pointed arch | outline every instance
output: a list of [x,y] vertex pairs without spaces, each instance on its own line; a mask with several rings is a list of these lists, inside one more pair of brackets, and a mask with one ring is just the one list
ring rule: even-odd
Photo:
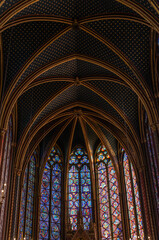
[[[15,104],[18,99],[29,85],[30,84],[38,77],[43,73],[49,70],[50,69],[60,65],[66,62],[77,59],[85,61],[94,64],[110,71],[115,74],[128,84],[128,85],[138,96],[141,100],[146,110],[149,114],[150,119],[149,119],[151,124],[155,122],[157,122],[157,115],[158,117],[157,110],[155,104],[154,99],[149,89],[143,88],[126,74],[118,69],[112,65],[97,59],[83,55],[78,54],[74,54],[68,56],[49,63],[44,66],[43,67],[38,69],[27,78],[23,81],[23,83],[18,86],[15,91],[13,95],[11,96],[12,89],[13,91],[13,85],[10,90],[10,93],[6,94],[7,97],[4,100],[2,112],[0,120],[1,127],[7,128],[7,124],[9,117],[9,115]],[[62,31],[60,36],[60,34],[54,38],[54,40],[58,38],[62,35],[65,34]],[[65,32],[66,32],[70,30],[70,28],[65,29]],[[17,75],[17,80],[14,81],[17,82],[19,78]],[[33,59],[37,56],[33,56],[35,57],[29,61],[33,61]],[[41,50],[36,54],[40,54]],[[25,70],[28,66],[30,65],[26,65]],[[22,74],[25,71],[22,71],[21,76]]]
[[[40,0],[23,0],[25,1],[21,1],[17,4],[16,4],[5,13],[4,14],[1,19],[1,22],[0,27],[3,27],[5,23],[6,23],[14,16],[19,12],[21,11],[32,4],[33,4],[39,1]],[[2,5],[4,2],[3,0]]]
[[58,147],[53,147],[51,151],[45,166],[43,173],[41,184],[41,196],[40,200],[39,233],[39,240],[42,239],[60,239],[61,233],[61,197],[62,187],[61,183],[62,173],[62,154]]
[[131,237],[132,239],[139,238],[144,239],[143,221],[142,220],[141,206],[139,194],[138,184],[136,179],[136,175],[133,167],[129,159],[128,158],[126,153],[124,149],[122,149],[123,155],[123,164],[124,176],[126,191],[126,196],[128,208],[129,222],[130,231]]
[[24,179],[22,187],[21,198],[20,211],[19,230],[19,234],[18,239],[20,240],[23,238],[29,238],[29,239],[33,237],[33,220],[35,197],[35,189],[36,171],[37,157],[37,153],[35,150],[34,152],[30,158],[29,162],[26,167],[24,175]]
[[159,32],[159,28],[157,19],[155,19],[155,17],[146,9],[142,6],[134,1],[130,0],[132,1],[128,0],[115,0],[122,4],[132,9],[133,11],[137,13],[142,17],[149,23],[151,24],[154,29],[158,32]]
[[71,153],[69,161],[68,192],[68,210],[70,222],[72,229],[73,230],[77,230],[77,217],[80,212],[82,213],[83,219],[83,225],[85,230],[89,230],[89,225],[92,218],[92,199],[91,182],[90,169],[88,155],[86,151],[83,147],[79,146],[76,146]]
[[107,239],[123,239],[122,221],[121,214],[120,200],[119,193],[118,181],[117,176],[110,157],[105,147],[101,144],[97,148],[95,156],[95,161],[97,172],[97,176],[98,194],[100,222],[101,238],[102,240]]

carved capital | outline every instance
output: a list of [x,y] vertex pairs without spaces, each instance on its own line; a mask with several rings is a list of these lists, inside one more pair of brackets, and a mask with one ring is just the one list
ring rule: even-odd
[[7,131],[6,129],[2,128],[0,130],[0,136],[4,136]]
[[145,170],[145,166],[143,165],[144,164],[140,165],[138,169],[139,169],[139,173],[141,173]]
[[17,176],[20,176],[22,171],[23,170],[19,169],[15,168],[15,172]]
[[150,125],[150,127],[152,131],[153,132],[157,131],[158,128],[159,130],[159,123],[157,122],[158,123],[154,123]]

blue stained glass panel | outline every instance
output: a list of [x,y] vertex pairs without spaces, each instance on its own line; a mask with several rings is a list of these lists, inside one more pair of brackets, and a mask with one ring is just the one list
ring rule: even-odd
[[[88,156],[86,152],[83,148],[79,147],[76,147],[71,154],[69,163],[70,167],[68,179],[68,187],[69,195],[68,193],[69,207],[69,212],[70,222],[72,226],[72,230],[77,230],[77,216],[80,210],[82,212],[83,218],[84,229],[88,231],[89,227],[90,221],[92,217],[92,211],[91,190],[91,181],[90,176],[89,161]],[[81,209],[78,208],[81,206]]]
[[83,219],[84,229],[89,230],[89,224],[92,217],[92,213],[91,198],[91,186],[90,171],[89,169],[85,164],[81,170],[81,200],[82,210],[82,214],[84,217]]
[[[47,239],[56,240],[60,240],[61,224],[61,157],[59,149],[53,148],[51,151],[44,169],[42,181],[41,186],[41,192],[40,213],[40,221],[39,238],[40,240]],[[51,229],[51,234],[50,236],[49,229]]]
[[19,235],[19,239],[21,239],[24,235],[26,238],[27,239],[31,239],[32,235],[33,221],[34,200],[35,181],[35,176],[36,162],[35,155],[34,153],[31,157],[27,167],[25,171],[24,181],[22,193],[21,205],[20,216]]

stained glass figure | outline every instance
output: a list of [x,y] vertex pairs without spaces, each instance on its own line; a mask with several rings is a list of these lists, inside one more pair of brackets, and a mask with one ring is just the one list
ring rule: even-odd
[[81,181],[81,205],[83,218],[84,228],[88,230],[89,229],[89,225],[91,220],[91,214],[92,209],[91,206],[92,206],[91,201],[91,182],[90,171],[87,165],[84,165],[81,169],[80,173]]
[[119,193],[117,177],[112,162],[108,153],[106,149],[103,145],[100,145],[97,150],[96,158],[98,185],[99,207],[100,215],[101,237],[102,240],[109,239],[123,239],[121,214],[120,205]]
[[125,182],[126,186],[127,200],[128,206],[129,220],[130,224],[131,238],[136,238],[137,240],[137,228],[135,220],[135,212],[133,200],[133,191],[131,183],[130,174],[131,174],[130,170],[129,163],[126,153],[124,153],[123,165],[124,167]]
[[108,178],[105,164],[104,164],[101,162],[98,166],[98,180],[99,194],[100,212],[100,218],[101,232],[102,240],[106,239],[110,239],[111,237],[111,227],[110,218],[109,203],[109,199],[108,194],[109,196],[108,187]]
[[39,235],[39,239],[42,240],[46,239],[55,240],[60,240],[61,224],[61,154],[58,148],[53,147],[46,163],[43,174],[41,186],[41,191],[40,212],[40,220]]
[[25,171],[24,180],[22,191],[21,202],[20,214],[19,231],[19,240],[25,237],[26,239],[27,240],[32,238],[33,222],[33,214],[34,202],[35,184],[35,179],[36,161],[36,153],[35,151],[33,155],[32,155],[28,164]]
[[[125,181],[126,187],[127,201],[128,205],[129,221],[130,225],[131,237],[133,239],[137,239],[139,235],[140,239],[144,239],[143,223],[142,220],[141,209],[139,196],[139,192],[135,174],[135,172],[132,165],[129,160],[126,153],[124,152],[123,162]],[[135,206],[134,204],[135,202]]]
[[92,217],[92,210],[91,189],[91,181],[89,163],[88,156],[85,150],[81,147],[76,147],[71,154],[69,162],[69,166],[68,187],[68,193],[69,191],[68,197],[69,195],[68,200],[69,204],[68,205],[70,221],[72,228],[72,230],[77,230],[77,216],[80,210],[81,212],[82,210],[84,230],[89,230],[89,227],[90,221]]

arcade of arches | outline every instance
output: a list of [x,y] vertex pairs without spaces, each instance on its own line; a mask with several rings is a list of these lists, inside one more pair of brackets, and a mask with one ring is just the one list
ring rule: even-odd
[[153,0],[21,0],[0,0],[0,60],[1,64],[0,79],[0,240],[133,240],[137,239],[146,240],[159,240],[159,83],[159,0]]

